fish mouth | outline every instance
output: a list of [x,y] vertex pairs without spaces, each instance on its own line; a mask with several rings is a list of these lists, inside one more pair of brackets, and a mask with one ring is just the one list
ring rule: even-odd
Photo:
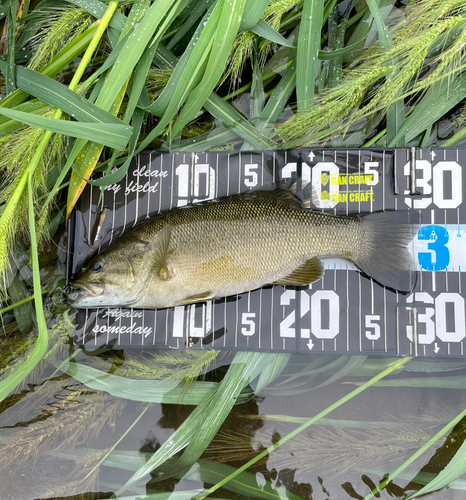
[[73,295],[73,292],[76,295],[87,295],[93,297],[97,297],[103,294],[104,288],[100,283],[93,282],[89,283],[85,283],[81,281],[75,281],[72,285],[73,291],[70,295]]

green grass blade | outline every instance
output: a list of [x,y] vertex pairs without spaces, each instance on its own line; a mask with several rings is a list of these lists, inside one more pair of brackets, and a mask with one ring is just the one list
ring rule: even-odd
[[393,147],[397,145],[400,137],[405,136],[407,141],[410,141],[427,129],[431,125],[454,107],[465,98],[466,94],[465,88],[466,82],[466,71],[452,81],[447,77],[431,86],[426,94],[416,106],[407,119],[402,127],[389,143],[389,147]]
[[[65,47],[53,58],[51,62],[42,69],[41,73],[49,77],[54,77],[61,71],[71,62],[84,51],[91,41],[99,23],[94,23],[91,27],[75,39]],[[22,103],[28,98],[29,94],[21,90],[17,90],[0,101],[0,107],[13,107]]]
[[287,366],[291,358],[291,354],[281,353],[275,356],[271,363],[268,364],[265,368],[260,374],[257,384],[255,388],[255,393],[258,393],[277,378]]
[[109,111],[122,88],[126,83],[136,65],[146,50],[156,30],[170,10],[177,4],[177,0],[161,0],[152,4],[138,25],[137,34],[129,38],[126,44],[122,47],[117,59],[111,70],[99,96],[95,104],[105,110]]
[[[230,0],[220,2],[216,5],[222,5],[220,19],[217,25],[212,41],[212,46],[207,63],[209,70],[205,72],[201,81],[189,94],[185,103],[171,131],[171,136],[176,137],[181,131],[190,121],[195,119],[204,104],[218,83],[221,77],[226,65],[232,44],[238,32],[245,6],[246,0]],[[184,85],[181,80],[178,85]],[[207,24],[209,26],[210,19]]]
[[[59,108],[67,114],[82,122],[109,123],[124,125],[122,121],[114,116],[98,107],[60,83],[44,75],[20,66],[16,66],[16,79],[18,87],[39,99],[57,108]],[[0,60],[0,71],[4,72],[6,64]]]
[[[13,308],[16,321],[21,332],[26,334],[32,330],[34,325],[33,318],[33,310],[32,305],[28,302],[35,297],[33,296],[29,296],[28,288],[22,279],[21,280],[18,273],[11,283],[8,289],[8,294],[12,304],[9,308]],[[5,309],[0,310],[0,315],[5,314]]]
[[298,39],[296,89],[298,113],[308,109],[312,104],[318,65],[319,65],[318,54],[320,48],[324,6],[324,0],[304,0],[304,3]]
[[245,6],[240,27],[240,31],[244,31],[249,30],[254,31],[253,29],[261,20],[261,18],[270,1],[271,0],[248,0]]
[[264,87],[262,77],[260,70],[259,64],[256,57],[254,62],[251,91],[250,100],[250,109],[249,120],[254,123],[260,116],[264,108],[265,101],[266,95],[264,91]]
[[[20,104],[13,109],[29,113],[42,115],[54,109],[49,105],[41,101],[36,100],[32,100],[24,103]],[[10,135],[16,131],[24,127],[24,125],[16,120],[14,120],[5,116],[0,116],[0,137]]]
[[[388,110],[386,119],[387,121],[387,142],[398,147],[404,147],[405,143],[404,134],[400,133],[404,126],[404,120],[405,116],[403,100],[398,99],[390,109]],[[380,1],[376,2],[376,0],[367,0],[367,4],[374,19],[377,26],[380,44],[383,49],[387,49],[393,47],[393,41],[390,34],[378,5]],[[389,64],[396,64],[398,61],[392,60]]]
[[257,35],[279,45],[287,47],[295,48],[293,44],[291,43],[279,33],[271,26],[263,20],[259,18],[259,22],[249,29]]
[[189,467],[196,461],[208,445],[223,422],[228,415],[234,403],[234,398],[238,396],[244,388],[257,373],[257,368],[264,368],[270,359],[262,353],[238,352],[221,383],[214,389],[183,423],[171,437],[169,441],[165,442],[146,464],[137,471],[117,494],[119,495],[155,468],[162,464],[180,450],[187,446],[185,451],[177,463],[165,474],[164,478],[180,472]]
[[[356,45],[355,52],[357,55],[363,48],[372,44],[374,39],[377,34],[377,28],[373,17],[370,10],[366,7],[359,12],[354,18],[360,17],[362,19],[355,25],[347,44],[348,45]],[[382,0],[378,5],[380,11],[385,23],[385,21],[389,13],[392,11],[395,0]],[[353,57],[346,55],[344,59],[344,63],[350,63],[353,61]]]
[[407,378],[381,381],[376,385],[387,387],[412,387],[429,388],[452,389],[458,389],[462,390],[466,389],[466,377],[462,376],[450,376],[446,377],[423,377]]
[[294,60],[293,62],[273,91],[260,117],[260,119],[256,126],[258,131],[263,132],[267,125],[275,124],[283,111],[290,97],[296,86],[296,64]]
[[324,387],[339,380],[344,377],[348,376],[363,365],[367,358],[367,356],[359,355],[350,356],[345,366],[344,366],[324,382],[313,388],[313,390]]
[[187,447],[180,459],[159,479],[164,479],[185,471],[195,463],[205,450],[230,412],[234,405],[235,400],[247,385],[262,371],[266,368],[270,361],[270,355],[266,353],[246,352],[238,352],[235,356],[226,374],[214,396],[209,407],[209,411],[205,413],[203,424],[195,432],[191,438]]
[[447,465],[438,475],[420,490],[408,497],[408,500],[418,497],[440,489],[449,487],[451,483],[458,479],[466,473],[466,441],[464,441],[461,446]]
[[130,479],[126,482],[124,486],[115,493],[118,496],[147,475],[153,470],[164,463],[173,456],[187,446],[195,432],[196,428],[203,425],[205,415],[209,410],[212,400],[217,392],[219,387],[216,387],[195,409],[183,423],[178,428],[170,438],[148,459],[144,465],[137,470]]
[[[421,484],[426,484],[436,477],[436,473],[419,472],[415,477],[416,483]],[[367,474],[373,474],[381,477],[387,474],[386,469],[365,469],[358,467],[353,470]],[[461,491],[466,491],[466,480],[457,480],[450,484],[450,489],[455,489]],[[409,481],[413,480],[413,473],[409,472],[403,472],[398,474],[398,478]]]
[[238,138],[237,134],[223,126],[218,126],[212,131],[190,138],[180,141],[177,147],[177,151],[202,152],[210,149],[214,147],[223,145],[231,142]]
[[64,166],[63,167],[53,187],[48,194],[47,198],[44,205],[44,211],[49,204],[58,192],[60,189],[60,187],[64,181],[78,155],[84,147],[89,141],[82,139],[77,139],[74,143],[71,151]]
[[[107,4],[98,0],[67,0],[67,2],[75,5],[83,9],[90,14],[96,18],[100,19],[104,16],[107,9]],[[127,19],[124,15],[117,11],[115,12],[110,21],[109,26],[110,26],[120,32],[123,30]]]
[[378,487],[365,497],[363,500],[370,500],[375,496],[380,499],[380,491],[383,489],[401,473],[423,454],[434,445],[448,432],[456,426],[462,419],[466,417],[466,410],[464,410],[456,417],[439,431],[420,448],[407,460],[392,473],[385,477]]
[[[137,380],[106,373],[93,367],[77,363],[68,363],[62,366],[57,363],[53,363],[56,368],[60,366],[60,370],[65,372],[83,384],[95,390],[103,391],[118,397],[122,397],[129,400],[153,403],[196,405],[200,404],[217,386],[217,382],[187,382],[160,380]],[[252,398],[252,392],[244,389],[238,402],[244,402]]]
[[[279,486],[275,485],[269,481],[262,480],[259,482],[256,474],[245,471],[237,475],[234,481],[225,484],[225,489],[243,496],[241,498],[257,498],[269,500],[303,500],[302,498],[290,492],[283,486]],[[208,484],[215,484],[233,473],[237,470],[230,465],[218,463],[206,460],[200,460],[183,476],[176,475],[181,479],[200,482]]]
[[[192,37],[188,46],[179,60],[168,50],[160,47],[158,53],[170,67],[174,69],[170,80],[160,96],[148,107],[143,109],[156,116],[163,116],[167,111],[170,104],[175,111],[170,111],[169,116],[174,116],[176,112],[185,100],[189,91],[201,79],[201,62],[207,57],[204,53],[208,51],[212,41],[210,32],[213,32],[212,25],[219,21],[220,9],[212,6],[203,18]],[[178,84],[184,78],[184,86],[189,85],[188,89]],[[190,76],[189,80],[186,78]]]
[[7,94],[10,94],[16,90],[15,64],[16,44],[17,9],[18,5],[17,0],[9,0],[8,4],[8,17],[6,21],[8,23],[7,28],[7,39],[8,43],[7,62],[7,69],[5,77],[5,81]]
[[221,99],[217,94],[213,93],[205,103],[204,108],[217,119],[221,121],[223,125],[231,130],[250,144],[255,149],[272,149],[276,146],[274,142],[266,137],[259,131],[237,111],[232,106]]
[[338,59],[345,55],[353,53],[357,47],[358,47],[359,43],[355,43],[338,49],[325,51],[319,51],[318,56],[320,60],[331,60]]
[[201,17],[211,6],[214,0],[207,0],[209,1],[195,3],[189,16],[184,21],[174,36],[170,40],[165,47],[170,51],[187,35],[196,23],[198,23]]
[[15,368],[15,372],[0,382],[0,401],[4,400],[27,376],[42,359],[47,349],[48,343],[48,331],[43,306],[37,243],[35,224],[35,220],[31,173],[29,176],[28,185],[29,217],[29,227],[31,243],[31,254],[33,273],[33,290],[38,331],[37,341],[33,351],[25,362]]
[[130,138],[132,129],[129,125],[109,123],[90,123],[74,122],[45,117],[11,109],[0,107],[0,114],[38,128],[41,128],[52,132],[93,141],[120,150],[124,150]]

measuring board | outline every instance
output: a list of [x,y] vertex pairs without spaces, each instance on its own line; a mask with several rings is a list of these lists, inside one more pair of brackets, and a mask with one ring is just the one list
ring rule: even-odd
[[[464,356],[466,331],[465,313],[466,273],[466,207],[462,168],[466,165],[466,148],[406,149],[336,149],[246,152],[173,153],[143,152],[134,159],[126,176],[121,182],[106,187],[102,195],[99,187],[87,185],[69,222],[67,283],[75,279],[87,261],[133,227],[162,212],[186,205],[249,191],[296,183],[298,197],[304,200],[313,198],[312,209],[339,215],[390,210],[416,210],[420,213],[421,226],[411,246],[414,261],[418,271],[418,281],[412,293],[401,293],[384,287],[360,273],[352,263],[339,259],[324,260],[325,274],[321,280],[304,288],[270,286],[224,299],[154,311],[116,308],[78,311],[74,343],[90,350],[103,346],[175,349],[257,350],[275,352],[317,352],[428,356]],[[97,249],[92,247],[91,238],[102,209],[107,211]]]

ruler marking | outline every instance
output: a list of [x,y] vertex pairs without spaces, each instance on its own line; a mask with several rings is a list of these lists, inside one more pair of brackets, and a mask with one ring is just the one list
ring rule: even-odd
[[384,315],[384,344],[385,352],[388,352],[388,348],[387,329],[387,316],[386,311],[387,307],[386,300],[386,289],[387,288],[383,287],[384,301],[383,309]]
[[[136,166],[137,170],[136,181],[136,205],[135,216],[133,226],[133,228],[136,224],[138,219],[139,205],[139,179],[140,165],[140,161],[141,155],[137,155],[136,158]],[[134,175],[134,170],[133,173]]]
[[347,352],[351,351],[350,350],[349,329],[349,275],[348,264],[346,264],[346,296],[347,300],[346,315],[346,325],[347,345]]

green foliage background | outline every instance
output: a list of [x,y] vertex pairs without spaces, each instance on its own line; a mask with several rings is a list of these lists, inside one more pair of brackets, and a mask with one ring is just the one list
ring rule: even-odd
[[[169,498],[200,498],[213,494],[236,494],[238,498],[300,498],[267,480],[263,485],[246,469],[286,447],[309,426],[318,424],[332,428],[311,443],[316,454],[337,437],[338,444],[354,451],[358,441],[345,426],[365,428],[369,423],[329,420],[326,415],[373,386],[464,388],[463,376],[438,377],[439,372],[465,369],[462,361],[371,360],[364,358],[310,356],[303,366],[290,355],[239,353],[227,360],[230,368],[204,375],[220,362],[218,352],[166,354],[108,353],[87,357],[68,346],[73,326],[72,312],[63,306],[65,221],[95,168],[108,172],[102,181],[89,181],[101,186],[123,179],[132,157],[144,148],[182,151],[273,149],[297,147],[352,147],[457,146],[465,144],[466,98],[466,5],[460,0],[419,0],[399,3],[392,0],[145,0],[104,2],[97,0],[2,0],[0,10],[3,33],[0,42],[1,93],[0,108],[0,369],[0,412],[15,412],[17,420],[52,400],[56,403],[27,425],[1,433],[0,468],[47,458],[70,461],[74,468],[66,480],[37,485],[41,498],[85,492],[81,498],[92,498],[101,466],[130,472],[129,481],[106,486],[119,498],[168,498],[157,483],[172,478],[201,482],[205,488],[174,492]],[[307,420],[288,415],[279,418],[296,427],[265,450],[248,457],[243,437],[217,433],[234,406],[260,394],[283,397],[301,392],[312,398],[312,390],[357,376],[358,387]],[[411,464],[452,431],[459,445],[434,471],[420,472],[408,486],[420,495],[446,486],[464,490],[458,478],[466,472],[463,423],[464,410],[437,420],[434,431],[414,436],[411,457],[396,468],[371,471],[380,478],[380,485],[365,497],[370,498],[406,474]],[[117,448],[120,442],[152,407],[160,403],[196,407],[157,452],[144,454]],[[130,401],[140,401],[140,411],[126,431],[106,449],[89,449],[89,440],[114,422]],[[373,437],[377,456],[384,456],[414,431],[385,422]],[[436,372],[413,379],[388,377],[401,371]],[[239,456],[250,461],[237,467],[223,463],[230,449],[235,464]],[[370,473],[368,463],[352,464]],[[142,487],[152,472],[150,487]],[[349,465],[336,461],[341,470]]]

